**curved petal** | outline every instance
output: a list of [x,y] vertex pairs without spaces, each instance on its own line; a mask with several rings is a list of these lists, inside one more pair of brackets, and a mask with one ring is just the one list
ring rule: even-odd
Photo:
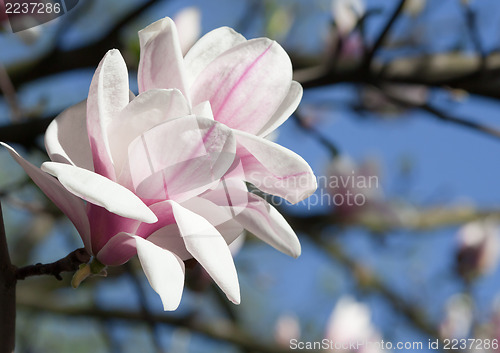
[[228,27],[221,27],[211,31],[198,40],[185,55],[184,61],[186,72],[188,75],[188,87],[191,87],[191,85],[198,75],[214,60],[220,55],[238,44],[246,42],[245,37]]
[[85,204],[82,200],[75,196],[64,188],[59,181],[41,170],[21,157],[13,148],[6,144],[0,142],[1,145],[5,147],[16,161],[47,196],[62,212],[64,212],[75,226],[80,235],[87,250],[91,253],[90,227],[86,212]]
[[295,153],[275,143],[259,137],[240,131],[233,131],[236,137],[238,143],[237,154],[242,163],[245,175],[245,180],[252,183],[258,188],[264,192],[279,196],[287,200],[292,203],[296,203],[310,196],[317,189],[317,184],[315,176],[310,167],[304,159]]
[[193,107],[192,112],[192,113],[198,117],[206,118],[212,120],[214,120],[213,113],[209,101],[204,101]]
[[184,263],[176,254],[158,246],[149,241],[137,236],[133,236],[136,242],[137,251],[140,262],[144,272],[151,286],[159,295],[162,301],[165,310],[175,310],[179,306],[181,299],[184,285],[185,269]]
[[140,59],[138,71],[138,77],[139,91],[144,92],[151,89],[162,88],[177,88],[187,97],[184,66],[181,48],[175,24],[171,19],[167,17],[157,21],[140,31],[139,30],[140,48]]
[[130,171],[133,185],[138,195],[150,203],[168,199],[182,201],[197,195],[216,184],[232,164],[235,156],[235,141],[230,128],[211,120],[189,116],[168,121],[153,128],[135,139],[129,146],[129,163],[132,167]]
[[82,168],[66,164],[51,162],[45,162],[42,166],[42,170],[57,177],[60,183],[71,193],[93,204],[103,207],[109,211],[120,216],[137,220],[148,223],[153,223],[158,220],[155,214],[132,192],[119,184],[112,181],[107,178],[95,173]]
[[128,233],[120,232],[107,241],[105,245],[99,250],[96,256],[99,261],[103,264],[109,266],[117,266],[122,264],[126,262],[136,254],[137,252],[135,239]]
[[131,101],[120,114],[120,118],[112,121],[109,127],[109,141],[111,154],[117,175],[120,175],[127,158],[128,145],[138,136],[157,125],[168,120],[185,116],[190,114],[191,110],[189,104],[179,90],[157,90],[150,90],[140,94]]
[[286,121],[297,108],[302,98],[303,92],[302,86],[297,81],[292,81],[289,92],[269,121],[261,129],[256,135],[264,137],[268,135]]
[[265,242],[282,252],[295,258],[300,257],[301,249],[300,243],[295,233],[291,227],[281,214],[272,206],[268,202],[256,195],[248,193],[248,204],[246,208],[235,216],[235,219],[246,229]]
[[265,38],[247,41],[228,50],[214,60],[201,72],[192,85],[191,97],[193,106],[208,99],[211,104],[215,120],[223,123],[232,128],[242,130],[254,134],[260,131],[269,121],[288,93],[292,79],[292,67],[289,57],[280,45],[275,42]]
[[108,138],[108,128],[110,124],[117,115],[129,102],[129,97],[128,74],[126,65],[119,51],[115,49],[109,51],[101,61],[93,77],[89,91],[87,102],[87,130],[93,157],[94,169],[97,173],[109,178],[109,179],[116,180]]
[[57,116],[50,124],[45,133],[45,146],[51,161],[75,165],[90,170],[94,170],[91,151],[87,132],[86,119],[86,100],[83,101],[70,107]]
[[240,300],[240,292],[237,274],[230,251],[226,242],[219,232],[205,219],[174,202],[172,202],[173,213],[187,249],[192,256],[200,263],[233,303],[239,304]]

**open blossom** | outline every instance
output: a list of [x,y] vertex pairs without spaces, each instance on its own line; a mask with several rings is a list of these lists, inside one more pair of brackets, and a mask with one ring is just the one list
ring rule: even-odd
[[193,257],[200,262],[233,302],[239,302],[239,288],[235,267],[226,241],[218,230],[206,219],[184,206],[184,202],[214,186],[233,163],[236,145],[231,130],[213,120],[193,115],[187,102],[178,90],[152,90],[142,93],[129,102],[128,73],[123,59],[117,50],[111,50],[102,60],[93,78],[87,101],[71,107],[55,119],[49,127],[45,136],[46,148],[52,161],[43,163],[41,170],[20,157],[10,146],[4,145],[35,182],[46,194],[72,221],[80,234],[87,250],[104,265],[120,265],[137,253],[152,287],[161,295],[165,309],[175,309],[180,301],[184,280],[184,260]]
[[[246,106],[237,87],[244,80],[242,76],[235,80],[216,75],[213,80],[219,82],[218,91],[225,92],[224,103],[213,113],[213,103],[207,99],[195,105],[196,99],[186,93],[185,86],[155,87],[142,87],[137,98],[129,91],[127,67],[118,50],[111,50],[104,57],[94,75],[87,100],[67,109],[52,122],[45,135],[46,148],[51,160],[39,169],[24,159],[10,146],[3,144],[45,194],[66,214],[76,227],[88,252],[94,256],[94,262],[107,266],[121,265],[136,254],[152,287],[161,297],[165,310],[173,310],[179,305],[184,283],[184,260],[195,258],[233,302],[240,303],[239,283],[229,246],[245,228],[279,250],[296,257],[300,254],[300,245],[294,232],[279,212],[260,197],[247,191],[246,180],[258,184],[261,189],[287,198],[295,203],[313,192],[317,185],[312,171],[303,158],[284,148],[253,134],[259,131],[241,132],[231,125],[233,119],[246,126],[240,117],[257,120],[263,116],[268,119],[261,130],[263,136],[279,125],[295,108],[301,95],[300,85],[288,82],[287,92],[278,106],[270,105],[258,111],[251,101]],[[159,42],[143,50],[155,52],[173,66],[180,64],[168,60],[170,55],[181,53],[173,22],[167,19],[170,30],[166,43],[177,43],[167,48]],[[231,75],[250,52],[244,47],[233,49],[241,59],[231,62],[235,69],[225,68]],[[248,93],[251,87],[269,91],[266,81],[261,87],[254,79],[245,88]],[[223,33],[241,38],[229,29],[223,29]],[[232,110],[230,118],[220,112]],[[175,80],[175,74],[170,73],[167,78]],[[208,47],[197,53],[203,56]],[[244,70],[247,74],[256,63]],[[201,50],[197,44],[191,50]],[[208,92],[211,85],[205,81]]]

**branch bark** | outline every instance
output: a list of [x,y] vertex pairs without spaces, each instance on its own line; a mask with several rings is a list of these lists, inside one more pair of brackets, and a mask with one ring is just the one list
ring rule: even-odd
[[12,265],[7,245],[7,242],[1,207],[0,204],[0,353],[13,353],[15,346],[15,329],[16,307],[16,284],[15,267]]

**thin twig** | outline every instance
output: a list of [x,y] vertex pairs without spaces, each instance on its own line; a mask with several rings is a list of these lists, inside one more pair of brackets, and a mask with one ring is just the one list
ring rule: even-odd
[[28,277],[42,275],[54,275],[58,280],[62,280],[61,273],[64,272],[73,272],[77,270],[81,264],[89,263],[90,259],[90,256],[84,248],[80,248],[75,250],[63,258],[55,262],[47,264],[40,264],[40,263],[23,267],[16,270],[16,278],[19,280],[23,280]]
[[364,60],[364,66],[368,71],[371,64],[373,58],[385,40],[387,35],[391,29],[394,23],[399,16],[404,7],[406,0],[400,0],[399,4],[395,9],[393,13],[385,25],[382,31],[374,43],[370,51],[368,51]]

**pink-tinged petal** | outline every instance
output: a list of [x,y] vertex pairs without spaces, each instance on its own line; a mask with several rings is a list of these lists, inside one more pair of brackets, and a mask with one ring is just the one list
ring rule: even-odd
[[226,242],[219,232],[204,218],[172,201],[173,213],[182,236],[189,252],[205,269],[232,302],[236,304],[240,304],[240,292],[238,279],[232,256]]
[[165,18],[155,22],[139,32],[140,46],[140,59],[138,71],[138,77],[139,91],[144,92],[148,90],[161,88],[166,89],[173,88],[177,88],[187,97],[185,78],[185,73],[182,53],[175,24],[170,18]]
[[210,103],[209,101],[204,101],[193,107],[192,112],[192,113],[198,117],[206,118],[212,120],[214,120],[214,118]]
[[133,193],[121,185],[112,181],[105,177],[85,169],[66,164],[51,162],[45,162],[42,166],[42,170],[58,178],[59,182],[71,193],[91,203],[105,208],[110,212],[118,215],[124,217],[138,220],[143,222],[152,223],[158,220],[154,213]]
[[100,249],[96,256],[99,261],[103,264],[109,266],[117,266],[122,264],[126,262],[131,258],[137,253],[136,246],[136,242],[134,238],[128,233],[120,232],[107,241],[105,245]]
[[101,61],[96,71],[92,80],[87,101],[87,130],[93,157],[94,169],[97,173],[105,176],[113,180],[116,180],[109,144],[108,135],[108,128],[111,123],[129,102],[129,97],[128,74],[126,65],[119,51],[115,49],[109,51]]
[[214,60],[220,55],[233,47],[246,41],[245,37],[228,27],[220,27],[206,34],[194,44],[185,56],[184,61],[186,72],[189,76],[188,88],[193,82],[200,73]]
[[140,237],[135,236],[138,256],[144,272],[151,286],[159,295],[162,301],[165,310],[175,310],[179,306],[181,299],[184,285],[185,269],[184,263],[177,255],[150,242]]
[[180,202],[196,195],[217,184],[219,180],[232,164],[235,154],[235,141],[231,129],[212,120],[189,116],[171,120],[157,126],[138,137],[129,146],[129,162],[132,181],[136,193],[150,204],[163,200],[172,199]]
[[208,99],[211,104],[215,120],[223,123],[232,128],[256,134],[267,124],[288,94],[292,78],[292,67],[289,57],[280,45],[275,42],[265,38],[246,41],[228,50],[214,60],[200,73],[192,85],[191,96],[193,106]]
[[237,153],[242,163],[245,175],[245,180],[252,183],[261,190],[268,193],[282,197],[292,203],[296,203],[310,196],[317,189],[317,183],[313,172],[310,167],[304,159],[295,153],[275,143],[259,137],[240,131],[235,130],[234,133],[238,142]]
[[91,253],[90,232],[89,222],[87,217],[85,203],[80,199],[65,189],[58,180],[47,174],[24,159],[11,147],[5,143],[1,143],[9,152],[16,161],[47,196],[60,210],[64,212],[75,226],[80,235],[87,250]]
[[299,256],[301,252],[301,247],[298,239],[295,233],[288,223],[278,211],[265,200],[254,194],[248,193],[249,202],[247,206],[243,211],[236,215],[235,219],[247,230],[265,242],[282,252],[295,258]]
[[87,132],[86,119],[86,100],[70,107],[57,116],[51,123],[47,129],[45,135],[45,146],[51,161],[75,165],[89,170],[93,170],[92,152],[91,151]]
[[127,152],[129,144],[136,138],[145,132],[157,125],[168,120],[189,115],[191,111],[189,104],[179,90],[150,90],[140,94],[131,101],[120,114],[120,118],[112,121],[109,127],[109,141],[111,153],[116,172],[119,177],[128,156]]
[[288,119],[292,113],[296,110],[302,98],[303,92],[302,86],[297,81],[292,81],[289,92],[269,121],[261,129],[256,135],[264,137],[271,133]]

